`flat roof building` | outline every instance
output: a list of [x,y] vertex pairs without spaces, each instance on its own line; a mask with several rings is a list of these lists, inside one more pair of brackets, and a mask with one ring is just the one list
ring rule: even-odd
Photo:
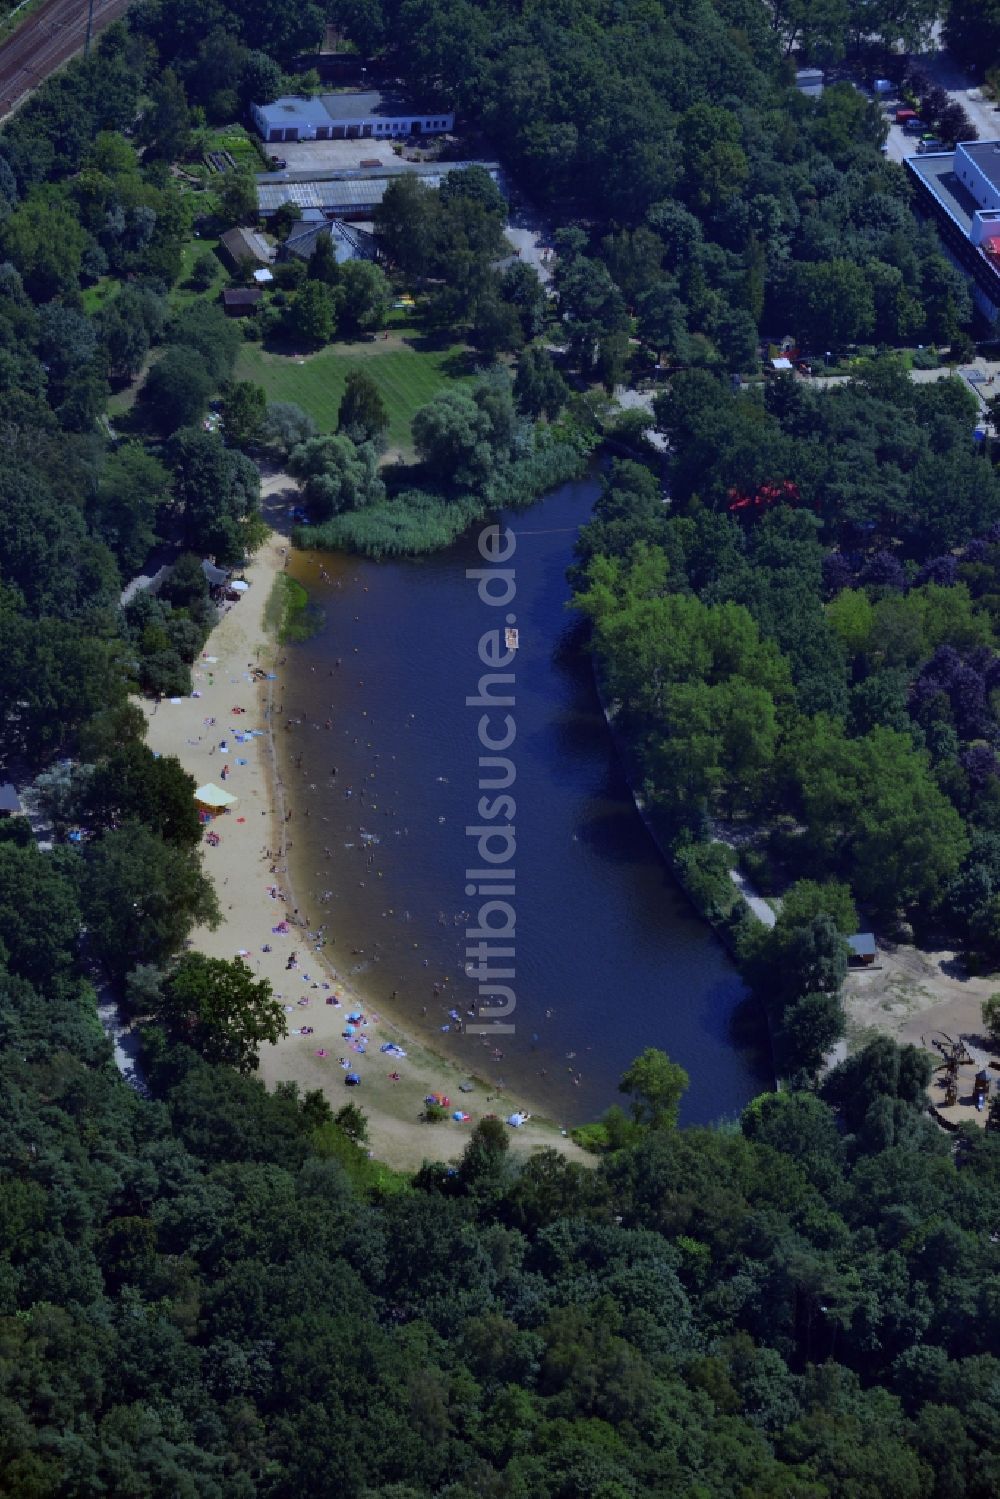
[[824,74],[821,69],[813,68],[801,68],[796,71],[796,88],[806,96],[817,98],[822,95],[824,84]]
[[251,104],[250,109],[255,126],[264,141],[271,143],[360,138],[393,138],[444,133],[454,129],[454,111],[412,102],[399,94],[369,91],[325,94],[317,97],[284,96],[270,104]]
[[1000,209],[1000,141],[974,141],[957,144],[954,155],[954,170],[960,181],[964,183],[982,209]]
[[920,205],[934,218],[951,259],[970,278],[975,306],[990,322],[1000,314],[1000,141],[959,142],[955,150],[906,158],[906,165],[918,184]]
[[414,174],[430,188],[439,188],[447,173],[476,165],[484,167],[495,182],[502,185],[500,166],[494,162],[469,162],[418,164],[395,162],[375,169],[337,172],[284,172],[258,175],[257,180],[258,211],[263,218],[273,215],[286,203],[294,203],[302,212],[304,217],[318,222],[318,217],[341,220],[368,219],[381,202],[390,181],[401,175]]

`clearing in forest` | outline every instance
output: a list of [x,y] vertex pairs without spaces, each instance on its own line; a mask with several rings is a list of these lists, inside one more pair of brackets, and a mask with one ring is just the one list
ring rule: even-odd
[[316,353],[282,352],[248,343],[239,353],[236,372],[237,379],[254,381],[264,388],[269,401],[295,402],[313,417],[322,433],[336,430],[338,409],[349,372],[360,367],[372,376],[381,393],[390,417],[387,439],[389,457],[412,457],[411,417],[449,382],[470,378],[473,368],[472,358],[461,344],[427,348],[425,339],[390,333],[387,340],[381,333],[366,341],[329,347]]

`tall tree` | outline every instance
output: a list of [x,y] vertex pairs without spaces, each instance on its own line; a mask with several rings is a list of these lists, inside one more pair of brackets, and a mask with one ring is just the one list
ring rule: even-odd
[[384,436],[389,424],[389,415],[378,386],[366,370],[356,369],[349,372],[338,411],[338,431],[343,433],[357,443],[370,442],[378,443]]
[[185,544],[191,549],[213,552],[221,562],[241,560],[254,535],[254,527],[259,515],[260,475],[256,465],[246,456],[225,446],[218,435],[195,428],[187,428],[175,433],[168,447],[168,458],[174,474],[174,495],[180,507]]
[[335,317],[333,303],[329,289],[320,281],[307,280],[292,297],[286,317],[286,326],[290,337],[308,344],[315,345],[329,342],[335,331]]
[[194,348],[176,345],[168,348],[150,368],[140,391],[140,399],[157,428],[166,435],[200,420],[206,409],[209,398],[217,384],[200,353]]
[[251,970],[240,957],[232,961],[207,957],[200,953],[186,953],[164,981],[153,1016],[164,1026],[172,1039],[192,1045],[208,1062],[230,1066],[245,1074],[254,1071],[258,1064],[261,1043],[274,1044],[288,1032],[283,1005],[273,995],[269,981],[255,979]]
[[221,409],[223,431],[227,440],[237,446],[245,448],[253,444],[260,435],[267,410],[266,394],[262,386],[248,381],[229,381],[223,386]]
[[173,161],[184,155],[189,146],[191,137],[191,118],[183,85],[173,70],[168,68],[162,72],[150,91],[151,101],[140,122],[140,137],[150,153],[168,161]]
[[177,953],[195,924],[216,925],[221,917],[212,884],[202,870],[198,850],[167,844],[155,832],[134,821],[106,834],[87,849],[80,885],[80,896],[89,936],[104,965],[113,976],[122,980],[126,971],[140,963],[163,964]]
[[683,1067],[672,1061],[666,1053],[655,1048],[646,1048],[624,1073],[619,1085],[619,1091],[630,1096],[633,1118],[643,1127],[655,1130],[676,1127],[681,1099],[689,1084],[689,1076]]

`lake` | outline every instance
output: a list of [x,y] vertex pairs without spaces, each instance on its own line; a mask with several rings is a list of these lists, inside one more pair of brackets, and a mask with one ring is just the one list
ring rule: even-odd
[[[599,492],[597,472],[557,490],[529,510],[499,519],[515,533],[514,598],[508,608],[485,605],[466,570],[484,568],[476,533],[431,558],[378,563],[330,554],[297,553],[293,571],[325,613],[324,627],[306,643],[288,647],[282,718],[302,720],[290,733],[279,732],[293,817],[293,857],[310,920],[327,922],[335,965],[369,998],[481,1076],[505,1083],[564,1123],[582,1123],[616,1100],[618,1078],[638,1051],[655,1044],[683,1064],[692,1078],[681,1116],[690,1123],[734,1114],[770,1081],[757,1060],[735,1044],[729,1027],[744,990],[727,953],[679,890],[636,811],[596,695],[583,628],[567,606],[574,538]],[[465,971],[466,929],[485,894],[466,895],[466,869],[479,863],[466,826],[480,825],[479,708],[465,703],[479,692],[481,635],[499,625],[501,646],[507,612],[515,615],[519,638],[509,686],[514,705],[491,710],[489,733],[510,714],[517,728],[513,746],[516,852],[514,978],[503,980],[517,995],[509,1032],[465,1033],[478,988]]]

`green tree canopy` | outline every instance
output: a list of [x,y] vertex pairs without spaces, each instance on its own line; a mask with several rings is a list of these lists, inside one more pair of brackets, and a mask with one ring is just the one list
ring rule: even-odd
[[384,436],[389,424],[388,412],[378,386],[366,371],[357,368],[348,373],[344,391],[338,411],[338,429],[356,443],[373,442],[377,444]]
[[195,781],[173,756],[156,756],[143,744],[131,743],[117,747],[81,779],[70,810],[71,817],[91,828],[107,831],[131,821],[139,822],[159,834],[168,843],[191,848],[201,841],[201,828],[194,799]]
[[666,1053],[654,1048],[647,1048],[631,1065],[622,1076],[618,1091],[630,1096],[633,1118],[643,1127],[656,1130],[676,1127],[681,1099],[689,1084],[688,1074],[679,1064],[672,1062]]
[[152,85],[150,106],[144,114],[140,123],[141,139],[151,153],[168,161],[173,161],[184,155],[188,148],[191,136],[191,119],[184,88],[174,70],[167,68]]
[[213,887],[202,869],[198,849],[169,844],[140,822],[129,822],[110,832],[86,849],[83,861],[80,896],[89,937],[108,971],[118,979],[139,963],[162,964],[174,956],[195,924],[216,925],[220,916]]
[[322,521],[342,512],[362,509],[384,500],[385,488],[378,476],[376,452],[370,444],[357,445],[349,436],[330,435],[310,438],[294,449],[289,459],[289,470],[303,482],[303,493],[315,519]]
[[158,517],[169,502],[169,473],[163,464],[139,442],[128,441],[109,453],[102,468],[92,510],[94,525],[114,552],[126,577],[138,570],[148,555],[155,540]]
[[340,331],[346,336],[369,333],[384,326],[388,315],[390,304],[390,287],[382,267],[365,260],[351,260],[341,268],[339,284],[338,321]]
[[262,386],[248,381],[229,381],[223,386],[221,409],[223,431],[227,440],[236,446],[245,448],[252,445],[261,434],[267,410],[266,394]]
[[283,1005],[273,997],[269,981],[255,980],[251,970],[240,957],[232,961],[207,957],[200,953],[186,953],[165,979],[154,1015],[173,1039],[188,1042],[208,1061],[249,1073],[257,1068],[261,1043],[274,1044],[288,1032]]
[[209,399],[216,386],[216,381],[201,355],[193,348],[171,345],[149,369],[141,389],[140,398],[152,421],[163,434],[167,435],[196,422],[203,416]]
[[186,428],[174,434],[168,448],[168,457],[174,476],[174,496],[181,510],[184,539],[190,549],[212,552],[224,562],[241,560],[249,542],[259,513],[260,476],[256,466],[247,456],[226,447],[218,435],[195,428]]
[[336,327],[334,303],[329,290],[321,281],[307,280],[300,286],[291,299],[286,316],[286,327],[290,337],[309,344],[321,344],[329,342],[333,337]]

